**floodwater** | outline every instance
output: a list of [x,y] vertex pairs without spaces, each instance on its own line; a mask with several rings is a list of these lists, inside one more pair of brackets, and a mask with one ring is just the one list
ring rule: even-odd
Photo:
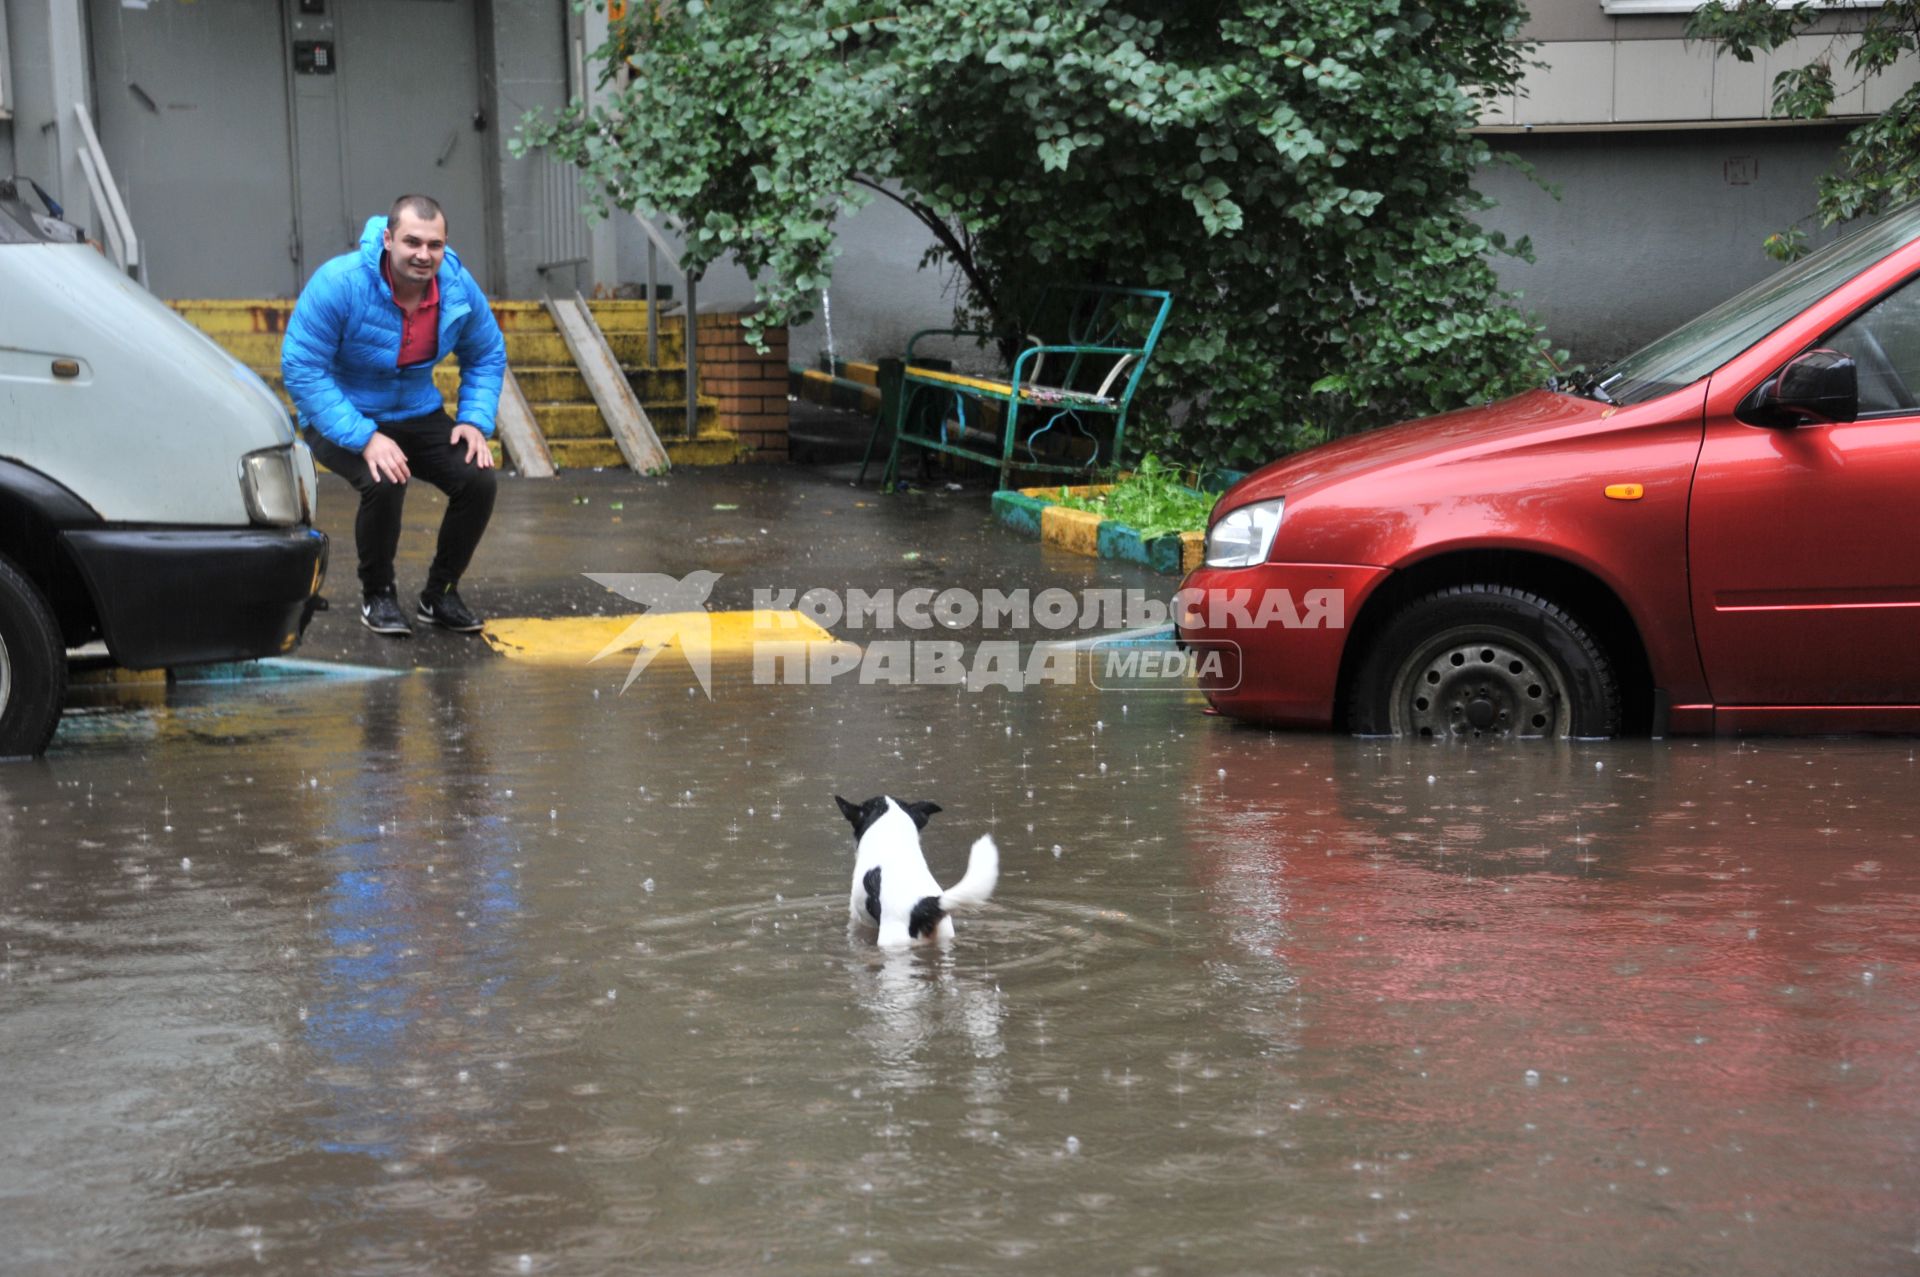
[[[1912,742],[1679,742],[1467,750],[1255,732],[1202,716],[1188,697],[1072,688],[754,687],[723,673],[710,701],[655,673],[616,696],[624,670],[538,671],[496,664],[377,680],[195,690],[71,721],[49,760],[0,772],[0,1271],[37,1274],[970,1272],[1104,1273],[1894,1273],[1920,1269],[1920,768]],[[834,794],[934,799],[928,859],[951,882],[976,834],[993,829],[1005,861],[998,898],[945,949],[882,954],[846,929],[851,840]]]

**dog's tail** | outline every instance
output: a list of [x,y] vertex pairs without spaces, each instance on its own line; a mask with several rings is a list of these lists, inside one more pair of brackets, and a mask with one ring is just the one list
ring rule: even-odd
[[999,861],[997,846],[990,835],[983,835],[972,845],[967,869],[960,880],[939,895],[926,897],[916,903],[910,916],[909,933],[914,939],[932,932],[947,914],[979,906],[990,899],[997,884]]
[[962,878],[939,897],[939,905],[943,912],[952,912],[981,905],[990,899],[997,884],[999,861],[997,846],[990,835],[983,835],[972,845],[967,869]]

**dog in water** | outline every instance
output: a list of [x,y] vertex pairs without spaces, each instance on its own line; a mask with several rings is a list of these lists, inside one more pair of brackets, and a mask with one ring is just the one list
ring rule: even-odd
[[903,803],[884,795],[856,805],[836,795],[835,801],[853,827],[858,847],[849,905],[853,921],[868,930],[877,930],[877,943],[884,947],[946,942],[954,935],[951,913],[985,904],[990,899],[998,877],[998,848],[990,835],[983,835],[972,845],[967,870],[956,884],[943,890],[928,868],[920,846],[919,832],[940,807],[932,802]]

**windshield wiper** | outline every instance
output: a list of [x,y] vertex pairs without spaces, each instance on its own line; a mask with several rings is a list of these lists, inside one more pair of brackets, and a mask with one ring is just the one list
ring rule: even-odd
[[1611,361],[1596,368],[1578,371],[1564,378],[1557,376],[1547,382],[1549,390],[1568,393],[1590,398],[1607,405],[1612,405],[1616,402],[1601,386],[1602,376],[1611,365]]

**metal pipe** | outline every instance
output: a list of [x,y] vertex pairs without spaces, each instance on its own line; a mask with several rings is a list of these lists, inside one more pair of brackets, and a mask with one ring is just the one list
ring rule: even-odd
[[647,256],[647,362],[650,368],[659,367],[658,338],[658,312],[659,302],[657,278],[658,256],[658,247],[649,238]]
[[698,436],[697,315],[696,276],[690,273],[684,277],[686,293],[685,301],[686,419],[686,432],[689,440]]

